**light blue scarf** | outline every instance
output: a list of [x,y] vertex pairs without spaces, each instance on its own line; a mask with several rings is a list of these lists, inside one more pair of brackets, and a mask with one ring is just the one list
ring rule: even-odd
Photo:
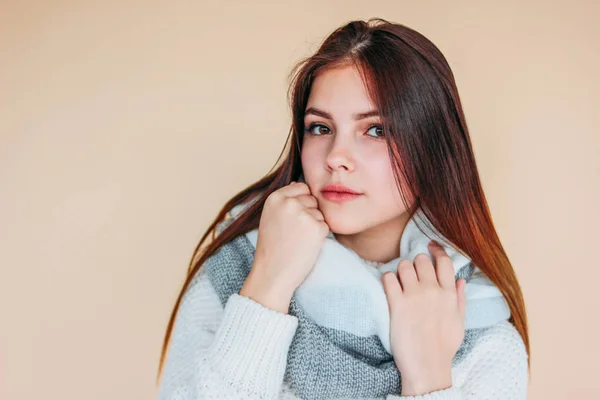
[[[390,320],[387,302],[381,279],[382,274],[388,271],[396,272],[399,259],[412,259],[421,252],[430,255],[427,244],[433,238],[443,245],[448,242],[426,227],[424,214],[417,212],[407,225],[401,237],[399,257],[376,268],[363,260],[352,250],[339,243],[331,232],[326,238],[312,272],[293,295],[289,314],[299,318],[299,326],[289,351],[285,378],[302,399],[351,398],[380,398],[390,393],[401,393],[401,378],[393,360],[390,345]],[[453,365],[460,361],[474,344],[481,329],[510,317],[510,309],[501,293],[470,260],[451,247],[444,246],[454,265],[456,279],[463,278],[467,281],[465,289],[466,303],[465,338],[454,358]],[[239,292],[252,264],[257,241],[258,228],[227,243],[205,263],[209,277],[224,305],[231,294]],[[231,210],[230,215],[235,219],[248,205],[239,205]],[[216,229],[219,234],[231,221],[230,217]]]

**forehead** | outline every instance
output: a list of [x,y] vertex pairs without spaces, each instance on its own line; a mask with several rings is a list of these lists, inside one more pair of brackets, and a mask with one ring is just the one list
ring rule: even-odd
[[307,105],[307,108],[314,107],[330,113],[333,117],[342,119],[347,118],[357,113],[366,112],[375,108],[374,104],[369,97],[366,86],[358,70],[353,66],[345,66],[325,70],[319,73],[313,82]]

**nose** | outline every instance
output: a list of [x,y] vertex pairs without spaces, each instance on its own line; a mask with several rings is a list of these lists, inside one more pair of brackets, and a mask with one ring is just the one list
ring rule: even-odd
[[348,143],[348,139],[344,139],[343,135],[335,135],[335,137],[326,158],[327,167],[330,171],[345,170],[349,172],[353,171],[355,165],[352,147],[352,143]]

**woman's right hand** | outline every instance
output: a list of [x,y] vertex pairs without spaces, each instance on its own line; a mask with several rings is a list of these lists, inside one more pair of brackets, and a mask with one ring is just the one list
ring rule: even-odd
[[301,285],[313,268],[329,230],[322,214],[318,209],[317,199],[311,195],[308,185],[303,182],[294,182],[271,193],[265,201],[259,224],[256,252],[251,271],[239,294],[253,299],[266,307],[285,313],[288,312],[290,301],[296,288]]

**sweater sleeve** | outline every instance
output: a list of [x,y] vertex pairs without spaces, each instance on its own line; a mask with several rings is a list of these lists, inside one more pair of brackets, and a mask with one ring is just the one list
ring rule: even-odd
[[418,396],[407,396],[389,395],[386,400],[481,400],[524,400],[527,396],[528,373],[527,354],[522,338],[514,326],[509,321],[503,321],[488,328],[484,331],[470,353],[458,366],[453,372],[453,387]]
[[158,400],[193,400],[209,398],[254,399],[278,399],[292,396],[283,392],[283,382],[288,352],[298,324],[297,318],[267,308],[253,300],[235,293],[231,295],[223,307],[204,270],[200,269],[197,275],[186,290],[176,317],[160,383],[158,394]]

